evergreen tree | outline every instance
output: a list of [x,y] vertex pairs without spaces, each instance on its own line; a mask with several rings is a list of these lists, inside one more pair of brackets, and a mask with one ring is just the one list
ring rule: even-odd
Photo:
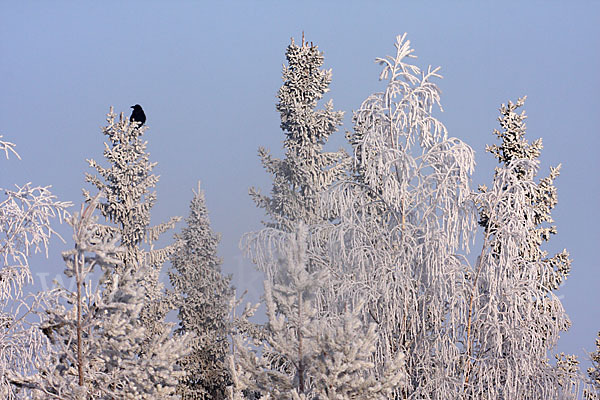
[[[34,379],[22,380],[21,386],[28,388],[33,399],[161,399],[175,399],[176,384],[183,373],[178,369],[176,361],[188,352],[188,337],[169,338],[169,329],[148,339],[146,328],[138,321],[144,300],[142,282],[150,267],[142,265],[122,270],[119,274],[115,274],[116,267],[123,263],[122,253],[127,249],[117,246],[119,237],[108,233],[106,228],[97,224],[93,215],[97,199],[92,199],[86,209],[69,220],[74,232],[75,248],[62,254],[66,264],[65,274],[76,279],[77,291],[73,293],[63,288],[57,289],[61,296],[54,306],[47,310],[47,320],[41,330],[52,343],[50,353],[46,359],[36,365],[37,373]],[[103,273],[98,285],[91,285],[91,275],[95,268],[101,268]]]
[[[285,158],[281,160],[271,157],[265,149],[258,149],[263,165],[273,176],[273,187],[270,197],[262,195],[253,188],[249,191],[258,206],[264,209],[271,220],[265,225],[287,232],[293,232],[298,223],[302,222],[311,228],[319,223],[335,220],[336,216],[320,205],[320,195],[345,175],[348,159],[346,152],[324,152],[323,148],[329,137],[341,124],[343,112],[334,111],[332,101],[327,102],[323,109],[316,109],[318,102],[329,89],[332,74],[330,70],[321,70],[324,59],[317,46],[306,43],[303,37],[301,45],[297,45],[293,40],[286,50],[287,65],[283,69],[283,83],[277,95],[279,101],[276,107],[281,116],[281,128],[287,137],[284,142]],[[272,282],[280,266],[267,256],[263,258],[262,251],[269,251],[260,240],[249,239],[246,235],[248,250],[256,255],[255,260],[260,270],[267,273],[267,280]],[[280,353],[273,361],[273,368],[281,368],[291,362],[284,353]],[[309,269],[315,271],[323,267],[312,263],[314,259],[309,259]],[[252,329],[254,333],[265,332],[260,329]],[[259,341],[266,338],[262,336]]]
[[[552,235],[557,233],[556,227],[550,224],[554,222],[551,216],[551,211],[558,202],[556,187],[552,184],[558,176],[561,166],[559,165],[550,169],[550,174],[531,187],[531,192],[527,194],[528,203],[533,209],[533,227],[529,233],[521,251],[524,258],[530,261],[539,261],[543,264],[540,273],[540,286],[550,291],[556,291],[569,274],[571,267],[569,253],[565,250],[548,258],[547,253],[541,246],[550,239]],[[523,106],[526,96],[514,103],[510,102],[500,108],[501,115],[498,119],[503,131],[494,130],[494,134],[503,142],[499,145],[488,146],[486,150],[495,156],[501,164],[508,165],[515,160],[530,160],[536,163],[539,158],[543,147],[541,138],[529,144],[524,137],[526,132],[525,113],[518,114],[516,110]],[[482,209],[480,223],[487,231],[494,229],[483,207]],[[528,180],[527,169],[517,166],[515,172],[518,178]],[[485,186],[480,189],[485,193]]]
[[227,338],[229,329],[227,319],[232,291],[230,284],[230,277],[223,277],[221,270],[221,260],[217,256],[218,236],[212,232],[203,193],[198,183],[198,190],[191,202],[189,216],[186,220],[187,224],[181,235],[177,235],[176,250],[171,258],[173,268],[169,274],[174,291],[174,303],[179,311],[180,326],[177,333],[193,333],[195,337],[190,347],[192,352],[178,362],[187,373],[178,390],[183,399],[212,399],[221,400],[225,398],[226,387],[230,385],[230,379],[225,364],[225,359],[228,352],[228,343]]
[[469,278],[471,284],[466,335],[466,361],[464,378],[466,391],[470,396],[502,399],[517,398],[547,398],[559,395],[567,397],[578,382],[577,363],[573,357],[560,356],[557,369],[547,363],[549,351],[556,345],[560,332],[568,329],[570,322],[557,296],[553,293],[568,274],[571,262],[566,250],[549,259],[540,246],[557,230],[545,224],[553,222],[549,213],[557,202],[556,189],[553,184],[560,168],[551,168],[549,176],[536,183],[541,147],[541,139],[528,144],[525,138],[525,113],[518,114],[514,111],[523,105],[524,99],[502,106],[499,120],[503,131],[494,131],[502,141],[501,145],[487,148],[501,163],[495,173],[493,187],[489,190],[483,186],[477,199],[484,231],[483,245],[473,273]]
[[[149,155],[146,151],[147,142],[142,140],[142,136],[148,128],[136,122],[131,122],[121,114],[118,122],[111,106],[107,119],[108,124],[102,131],[108,138],[109,143],[105,143],[104,156],[110,165],[107,169],[92,159],[88,160],[89,165],[96,170],[99,176],[86,173],[86,180],[91,183],[106,196],[106,201],[100,203],[98,207],[103,216],[117,226],[106,228],[112,235],[120,235],[120,245],[124,247],[123,262],[114,272],[118,275],[124,274],[126,270],[135,269],[143,265],[150,267],[141,283],[144,288],[144,307],[140,316],[149,334],[159,334],[164,329],[162,322],[170,307],[168,299],[164,298],[163,289],[159,277],[162,266],[174,249],[173,245],[162,249],[154,249],[152,243],[156,241],[162,233],[173,228],[179,217],[173,217],[168,222],[150,227],[150,211],[156,201],[156,193],[150,191],[158,183],[158,176],[151,173],[156,164],[149,161]],[[140,246],[143,241],[150,244],[151,249],[147,251]],[[90,201],[92,197],[88,191],[84,190],[85,201]]]
[[590,382],[590,386],[584,393],[584,399],[589,400],[595,400],[600,399],[600,333],[599,331],[595,343],[596,351],[590,354],[592,365],[587,371]]
[[315,300],[315,291],[324,280],[326,272],[322,270],[308,272],[307,242],[308,228],[301,222],[296,230],[289,234],[282,231],[267,229],[259,233],[270,237],[272,260],[280,265],[272,281],[265,280],[265,301],[269,320],[263,340],[249,340],[259,351],[252,351],[242,337],[235,336],[236,361],[230,360],[230,366],[237,391],[230,391],[230,399],[240,398],[240,388],[248,388],[259,391],[266,399],[308,400],[313,399],[387,399],[396,386],[404,383],[403,355],[398,354],[379,371],[375,372],[372,360],[375,349],[376,334],[374,324],[367,331],[354,313],[347,310],[337,318],[326,319],[319,316]]
[[306,43],[303,36],[300,47],[292,40],[286,51],[288,65],[283,67],[283,84],[279,90],[277,97],[279,101],[276,107],[281,116],[281,129],[285,132],[286,138],[284,144],[286,151],[285,158],[281,160],[274,158],[263,148],[258,149],[264,167],[273,177],[273,187],[270,197],[261,194],[252,187],[250,193],[257,205],[265,210],[271,221],[266,225],[291,231],[297,220],[309,224],[333,218],[328,211],[320,208],[318,195],[344,175],[346,155],[342,150],[335,152],[323,152],[323,147],[331,134],[342,124],[343,112],[335,111],[331,100],[326,103],[323,109],[316,109],[317,103],[329,89],[332,74],[330,70],[321,69],[324,59],[323,55],[315,45]]

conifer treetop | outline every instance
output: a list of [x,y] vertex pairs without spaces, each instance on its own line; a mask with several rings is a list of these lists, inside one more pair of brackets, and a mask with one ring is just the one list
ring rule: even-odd
[[[533,208],[532,219],[533,226],[528,235],[522,250],[525,258],[534,261],[540,260],[547,266],[546,273],[542,274],[543,285],[551,290],[556,290],[567,277],[570,271],[572,262],[566,249],[550,258],[542,247],[543,243],[548,242],[557,231],[551,212],[558,202],[557,190],[553,183],[560,173],[561,164],[555,167],[550,167],[549,174],[530,186],[530,191],[527,195],[529,206]],[[494,134],[501,140],[500,144],[486,146],[486,150],[495,156],[502,165],[513,165],[517,178],[524,181],[535,179],[538,171],[539,159],[543,148],[542,139],[536,139],[530,144],[526,139],[525,110],[518,114],[517,110],[525,104],[526,95],[514,103],[510,101],[500,107],[500,115],[498,119],[502,130],[494,129]],[[491,229],[485,210],[480,209],[480,225]],[[531,168],[528,163],[519,162],[519,160],[529,160],[536,168]],[[481,185],[480,191],[485,192],[487,188]],[[498,167],[495,174],[500,173]]]
[[332,75],[331,70],[322,69],[324,58],[316,45],[305,43],[304,38],[300,46],[292,40],[286,51],[287,65],[283,66],[282,78],[284,82],[277,94],[278,102],[276,107],[281,119],[281,128],[285,134],[284,147],[286,151],[285,158],[281,160],[273,157],[263,147],[258,150],[264,167],[273,177],[273,187],[270,197],[262,195],[255,189],[251,188],[250,193],[257,205],[265,210],[272,220],[266,225],[274,227],[281,227],[291,232],[293,228],[291,221],[302,220],[308,224],[326,219],[325,213],[319,206],[318,195],[346,173],[344,171],[346,155],[342,150],[335,152],[323,152],[323,146],[342,123],[343,112],[334,111],[332,101],[328,101],[322,109],[317,109],[317,104],[329,90]]
[[[96,170],[97,175],[86,173],[86,180],[94,185],[106,199],[97,205],[102,215],[116,226],[103,226],[104,232],[120,237],[120,245],[126,249],[122,256],[124,262],[115,269],[115,275],[125,274],[125,270],[143,268],[147,271],[141,282],[145,298],[144,307],[139,317],[143,322],[149,336],[148,345],[153,344],[149,337],[160,334],[165,328],[163,320],[170,307],[168,299],[164,295],[163,285],[159,279],[161,267],[175,249],[173,245],[155,249],[153,244],[161,234],[174,227],[181,218],[173,217],[166,222],[150,227],[150,212],[157,199],[155,189],[159,177],[151,172],[157,163],[150,161],[150,155],[146,150],[147,142],[141,138],[148,128],[135,121],[131,122],[121,113],[118,118],[111,106],[107,118],[107,125],[102,130],[108,140],[104,145],[104,157],[109,165],[105,168],[93,159],[88,160],[89,165]],[[84,189],[84,197],[87,202],[91,201],[92,195]],[[149,250],[143,249],[142,242],[149,244]]]
[[302,147],[316,151],[320,151],[327,139],[339,126],[344,113],[340,111],[333,111],[332,102],[328,102],[323,110],[315,110],[317,103],[329,89],[332,77],[332,71],[322,69],[324,57],[316,45],[305,43],[303,38],[302,44],[298,46],[293,39],[285,52],[288,65],[283,66],[282,78],[284,82],[277,94],[279,101],[275,109],[281,113],[281,128],[286,134],[287,138],[285,144],[286,148]]
[[224,277],[221,272],[222,261],[217,255],[219,236],[212,231],[203,192],[198,182],[198,187],[190,204],[190,212],[186,220],[186,225],[180,235],[176,235],[176,249],[171,258],[172,268],[169,272],[169,277],[174,290],[172,295],[174,306],[178,309],[179,327],[176,332],[180,334],[192,333],[195,337],[190,345],[190,354],[180,360],[179,363],[188,376],[179,383],[178,391],[184,399],[224,399],[226,388],[231,382],[224,363],[228,350],[227,338],[229,330],[229,324],[227,319],[232,291],[230,284],[231,277]]
[[[108,138],[108,143],[105,143],[104,156],[110,165],[107,169],[92,159],[87,160],[89,165],[96,170],[98,175],[86,174],[86,180],[94,185],[107,198],[98,207],[104,217],[117,225],[123,247],[132,248],[144,241],[151,242],[155,241],[161,233],[173,228],[179,217],[172,218],[167,222],[150,228],[150,211],[157,199],[156,192],[150,190],[158,184],[159,176],[151,174],[157,162],[150,162],[150,155],[146,150],[147,142],[142,140],[142,136],[148,130],[147,126],[139,127],[138,123],[129,121],[122,112],[117,121],[112,106],[107,116],[107,126],[102,128],[103,132]],[[83,190],[85,201],[90,201],[91,197],[89,191]]]

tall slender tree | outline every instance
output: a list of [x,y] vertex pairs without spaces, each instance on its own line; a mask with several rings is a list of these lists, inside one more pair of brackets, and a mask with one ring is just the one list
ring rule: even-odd
[[264,209],[271,220],[266,225],[290,231],[298,220],[310,224],[332,218],[328,212],[320,208],[318,195],[344,174],[347,157],[344,151],[332,152],[323,152],[323,146],[342,123],[343,112],[334,111],[332,100],[326,102],[323,109],[316,109],[318,103],[329,90],[332,75],[331,70],[322,70],[324,58],[317,46],[306,42],[303,36],[301,45],[297,45],[293,39],[286,51],[286,57],[288,64],[283,67],[283,84],[279,90],[277,97],[279,101],[276,107],[281,116],[281,128],[285,133],[284,147],[286,151],[284,160],[273,158],[263,147],[258,150],[264,167],[273,177],[273,186],[271,196],[262,195],[254,188],[250,188],[250,194],[258,206]]
[[183,399],[210,399],[223,400],[226,395],[226,387],[230,385],[230,379],[224,362],[228,351],[228,336],[229,328],[227,320],[230,300],[233,294],[230,284],[230,277],[223,277],[221,270],[222,261],[217,255],[219,236],[212,231],[203,192],[199,184],[190,205],[190,213],[186,221],[187,225],[181,234],[176,236],[176,250],[171,257],[172,269],[169,274],[174,291],[174,304],[179,311],[179,324],[178,333],[192,333],[196,336],[190,347],[191,353],[178,362],[187,373],[178,390]]
[[[540,261],[542,268],[539,272],[540,276],[540,286],[550,291],[556,291],[568,276],[571,268],[571,261],[566,249],[548,258],[548,252],[543,250],[542,245],[550,240],[551,236],[557,233],[556,227],[552,223],[551,211],[558,202],[557,191],[553,181],[559,176],[561,165],[550,169],[550,174],[531,187],[531,192],[527,194],[527,201],[534,211],[533,216],[533,227],[527,236],[521,250],[524,258],[531,261]],[[543,147],[541,138],[529,144],[525,137],[526,131],[525,112],[517,113],[517,109],[523,107],[526,97],[522,97],[516,103],[510,102],[499,109],[501,114],[498,119],[502,130],[494,130],[494,134],[501,140],[501,144],[489,146],[485,149],[495,156],[502,165],[509,165],[512,161],[523,160],[538,161]],[[480,224],[488,231],[493,229],[492,222],[486,214],[485,208],[481,208]],[[532,178],[527,174],[531,172],[526,168],[517,166],[515,172],[518,178],[525,180]],[[480,189],[485,193],[485,186]]]
[[[251,193],[258,206],[264,208],[272,220],[266,225],[276,230],[267,229],[254,235],[246,236],[248,248],[259,268],[268,275],[264,290],[271,294],[269,288],[284,284],[282,276],[287,276],[293,295],[285,300],[277,294],[267,295],[266,300],[273,318],[279,313],[278,322],[272,319],[257,342],[258,346],[265,346],[259,369],[268,375],[254,375],[261,383],[251,386],[246,378],[246,384],[263,393],[272,396],[299,396],[310,399],[319,391],[320,383],[309,387],[308,381],[317,381],[317,370],[330,372],[324,359],[317,361],[314,352],[332,344],[318,335],[305,339],[302,332],[306,330],[324,329],[327,324],[333,321],[355,327],[359,332],[363,332],[363,324],[343,313],[311,316],[320,305],[303,296],[311,297],[317,289],[305,287],[308,281],[300,284],[298,273],[305,279],[307,274],[318,274],[325,267],[314,257],[305,258],[306,266],[295,266],[277,262],[277,256],[272,252],[271,239],[286,232],[293,233],[299,224],[304,224],[310,232],[321,224],[336,220],[337,215],[329,209],[322,207],[320,196],[336,182],[343,178],[349,165],[349,159],[344,151],[332,153],[323,152],[323,147],[329,137],[341,123],[343,113],[333,111],[332,103],[328,102],[323,110],[315,110],[317,103],[328,90],[331,79],[331,71],[320,70],[324,58],[315,45],[306,43],[303,38],[301,46],[296,45],[293,40],[286,52],[288,63],[283,72],[284,85],[279,90],[277,109],[281,115],[281,127],[287,135],[284,144],[286,151],[285,160],[272,159],[264,149],[259,150],[265,168],[272,173],[274,182],[271,197],[263,196],[252,188]],[[351,355],[357,359],[347,361],[356,367],[351,374],[357,382],[367,382],[358,378],[366,367],[366,354],[371,355],[370,341],[362,353]],[[268,372],[264,368],[279,372],[279,377],[288,376],[290,387],[286,385],[275,387]],[[293,301],[298,303],[295,309],[301,314],[308,313],[299,321],[292,311],[274,311],[275,304],[290,308]],[[371,387],[373,397],[379,395],[389,389],[389,385],[377,390],[365,383],[359,395],[367,396],[366,387]],[[340,387],[331,390],[330,396],[340,395],[344,390]],[[312,246],[311,250],[325,250],[324,246]],[[285,350],[285,343],[295,348]],[[349,394],[353,391],[350,385],[346,385]],[[351,340],[345,335],[341,340]],[[336,325],[342,333],[343,327]],[[246,368],[253,371],[249,363]],[[338,342],[338,349],[344,345]],[[234,381],[244,381],[235,377]],[[295,394],[289,391],[292,386]],[[304,267],[309,271],[301,272]],[[307,292],[302,294],[295,290]]]
[[[111,234],[120,236],[120,245],[126,249],[123,255],[123,263],[114,271],[118,275],[129,269],[135,269],[143,265],[149,266],[145,279],[141,283],[144,287],[145,304],[140,317],[146,327],[149,334],[160,334],[163,329],[162,322],[170,307],[169,302],[164,295],[164,289],[159,277],[162,266],[174,250],[173,244],[161,249],[154,249],[153,244],[161,234],[174,227],[180,218],[175,216],[168,221],[155,226],[150,226],[150,211],[156,201],[156,192],[151,191],[157,184],[159,177],[151,173],[156,164],[149,161],[150,154],[146,151],[147,142],[143,141],[142,136],[148,128],[135,121],[131,122],[121,113],[118,121],[112,107],[107,115],[107,126],[102,129],[109,142],[105,144],[104,155],[110,166],[105,168],[92,159],[88,160],[89,165],[96,170],[98,175],[86,174],[86,180],[94,185],[107,199],[97,205],[103,216],[116,226],[106,228]],[[84,189],[84,198],[89,202],[93,196]],[[150,243],[150,250],[142,249],[142,242]]]
[[550,258],[541,246],[557,229],[547,224],[552,222],[550,213],[557,201],[556,189],[553,184],[560,167],[551,168],[549,176],[535,183],[542,144],[539,139],[530,144],[525,139],[525,114],[515,111],[525,103],[523,98],[501,107],[500,124],[503,130],[494,132],[502,141],[501,145],[490,146],[487,150],[497,157],[501,164],[496,170],[493,187],[489,190],[482,186],[477,201],[480,211],[480,223],[484,228],[484,238],[481,252],[470,280],[469,304],[466,337],[465,388],[470,395],[500,398],[546,398],[562,391],[566,397],[579,378],[574,374],[567,378],[564,373],[574,369],[566,365],[573,360],[568,357],[560,363],[561,368],[552,368],[547,361],[549,353],[557,342],[560,332],[568,329],[570,322],[557,296],[553,293],[569,273],[571,261],[566,250]]

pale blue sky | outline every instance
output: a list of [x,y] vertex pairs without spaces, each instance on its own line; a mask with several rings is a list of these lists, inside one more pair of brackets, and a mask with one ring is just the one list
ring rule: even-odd
[[[235,284],[256,298],[262,290],[261,279],[241,257],[236,243],[244,232],[258,229],[263,216],[247,195],[249,185],[268,191],[271,186],[255,152],[263,145],[279,156],[283,137],[275,104],[285,49],[292,35],[299,40],[302,31],[325,52],[325,66],[334,69],[330,95],[337,110],[346,111],[345,126],[331,141],[334,148],[343,145],[343,129],[350,129],[350,116],[364,98],[381,87],[374,58],[393,53],[395,36],[407,31],[421,66],[442,66],[443,113],[440,117],[452,136],[460,137],[476,150],[478,167],[473,183],[489,183],[496,160],[484,152],[485,144],[493,143],[499,104],[527,94],[528,138],[543,137],[542,173],[550,166],[563,162],[562,176],[557,180],[559,203],[553,214],[559,231],[547,249],[552,252],[568,248],[574,260],[572,274],[560,293],[574,326],[562,337],[559,349],[585,358],[583,349],[592,350],[596,331],[600,329],[599,210],[599,141],[600,2],[592,2],[416,2],[284,2],[280,1],[206,2],[48,2],[4,1],[0,5],[0,135],[16,143],[23,160],[0,161],[0,186],[29,182],[52,186],[60,199],[80,203],[86,168],[85,158],[102,159],[103,139],[100,129],[110,105],[129,115],[129,106],[139,102],[147,113],[149,150],[161,177],[153,220],[158,223],[172,215],[186,215],[196,180],[202,180],[214,229],[223,234],[220,250],[226,272],[233,272]],[[49,261],[35,257],[36,286],[41,286],[40,273],[58,277],[63,269],[59,253],[72,243],[54,242]],[[58,228],[70,239],[67,228]]]

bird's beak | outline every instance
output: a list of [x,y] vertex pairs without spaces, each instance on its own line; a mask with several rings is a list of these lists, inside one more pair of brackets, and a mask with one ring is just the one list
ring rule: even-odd
[[134,106],[129,107],[132,108],[134,108]]

